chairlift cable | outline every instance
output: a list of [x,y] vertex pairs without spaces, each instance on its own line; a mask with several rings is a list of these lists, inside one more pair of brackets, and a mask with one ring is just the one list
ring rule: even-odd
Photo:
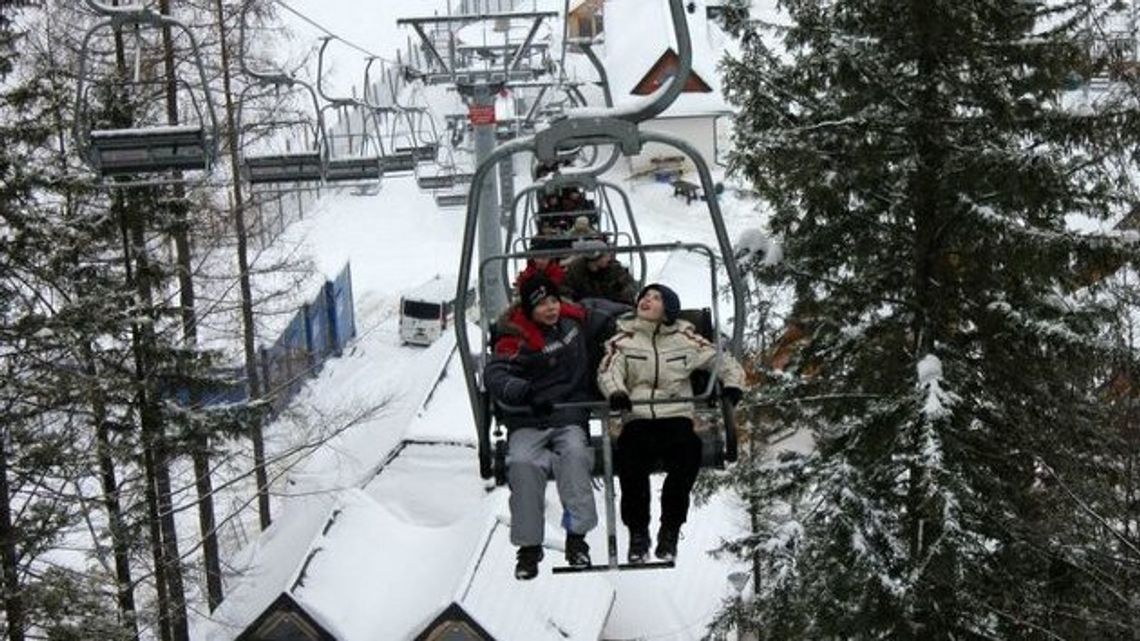
[[298,10],[290,6],[283,0],[272,0],[273,2],[302,20],[330,37],[339,41],[365,55],[379,59],[390,64],[396,64],[396,61],[376,54],[336,34]]

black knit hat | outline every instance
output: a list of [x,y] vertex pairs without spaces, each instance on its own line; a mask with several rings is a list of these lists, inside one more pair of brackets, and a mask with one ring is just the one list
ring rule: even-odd
[[552,296],[559,297],[559,287],[544,275],[539,273],[526,280],[520,287],[520,303],[523,310],[528,317],[532,314],[535,308],[546,298]]
[[662,298],[665,324],[671,324],[675,322],[679,314],[681,307],[678,295],[670,288],[662,284],[655,283],[645,286],[637,296],[638,303],[645,296],[648,291],[653,290],[657,291]]

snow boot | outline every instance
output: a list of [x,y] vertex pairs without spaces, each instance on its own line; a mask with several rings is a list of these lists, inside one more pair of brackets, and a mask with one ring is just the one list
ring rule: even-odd
[[534,578],[538,573],[538,564],[542,559],[544,555],[542,546],[537,545],[532,546],[522,546],[518,548],[516,555],[517,562],[515,569],[515,578],[519,580],[529,580]]
[[591,566],[589,547],[583,535],[567,532],[565,546],[565,557],[568,565],[574,568],[585,568]]
[[630,534],[628,554],[628,562],[632,564],[640,564],[645,562],[649,552],[651,541],[647,527],[637,530],[630,530]]
[[674,561],[677,554],[677,545],[681,530],[677,527],[670,527],[662,525],[658,531],[657,538],[657,546],[655,550],[655,556],[659,559],[665,561]]

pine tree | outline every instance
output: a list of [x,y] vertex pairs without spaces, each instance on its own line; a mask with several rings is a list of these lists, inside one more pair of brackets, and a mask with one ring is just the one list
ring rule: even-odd
[[1098,8],[1088,3],[922,0],[786,0],[790,26],[774,29],[744,20],[746,2],[736,2],[727,16],[744,49],[725,69],[728,98],[740,107],[732,163],[774,207],[769,228],[784,241],[785,261],[774,267],[757,267],[759,276],[795,289],[794,321],[809,329],[809,339],[784,373],[764,388],[765,400],[784,409],[783,420],[815,431],[816,451],[741,464],[730,478],[748,501],[761,507],[752,536],[728,546],[759,563],[757,599],[717,623],[722,630],[741,617],[767,638],[1017,639],[1072,638],[1132,639],[1133,616],[1138,563],[1107,529],[1136,518],[1102,498],[1120,493],[1112,455],[1121,442],[1109,427],[1104,391],[1113,363],[1135,359],[1105,337],[1115,317],[1092,273],[1136,257],[1135,247],[1115,236],[1092,238],[1069,232],[1065,218],[1073,213],[1104,221],[1121,216],[1136,196],[1130,189],[1140,118],[1133,101],[1086,109],[1072,109],[1061,89],[1076,72],[1098,72],[1105,62],[1090,58],[1084,32]]
[[[12,7],[0,8],[0,57],[7,80],[0,102],[0,171],[4,187],[0,203],[0,353],[3,381],[0,385],[0,530],[6,638],[13,641],[47,634],[55,638],[74,638],[75,630],[94,631],[105,639],[125,638],[112,606],[97,591],[66,616],[60,616],[60,604],[78,604],[68,596],[106,579],[98,568],[84,574],[55,568],[54,549],[84,528],[85,506],[74,496],[85,474],[85,421],[79,408],[85,405],[81,371],[73,366],[74,327],[102,322],[101,309],[91,305],[78,315],[68,299],[71,284],[93,270],[75,261],[85,243],[83,231],[58,212],[69,209],[57,195],[73,188],[65,168],[55,163],[59,129],[56,115],[69,95],[50,74],[33,69],[29,32],[11,32]],[[26,29],[35,24],[34,16],[24,14],[19,24]],[[20,56],[12,55],[12,43],[21,40]]]

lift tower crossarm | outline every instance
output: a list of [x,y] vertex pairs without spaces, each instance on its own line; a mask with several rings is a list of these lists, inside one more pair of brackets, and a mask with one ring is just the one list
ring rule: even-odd
[[439,52],[431,38],[423,28],[427,25],[437,25],[441,24],[461,26],[491,20],[534,20],[525,42],[516,51],[508,67],[512,71],[517,67],[543,20],[560,16],[559,12],[508,12],[504,13],[471,14],[448,16],[435,16],[404,18],[397,19],[397,26],[411,26],[420,38],[430,57],[436,61],[447,76],[454,77],[455,72]]
[[451,15],[447,16],[435,16],[404,18],[397,19],[397,26],[418,24],[422,25],[433,24],[467,24],[489,20],[534,19],[542,20],[548,18],[558,17],[561,13],[549,11],[547,12],[511,12],[476,14]]

